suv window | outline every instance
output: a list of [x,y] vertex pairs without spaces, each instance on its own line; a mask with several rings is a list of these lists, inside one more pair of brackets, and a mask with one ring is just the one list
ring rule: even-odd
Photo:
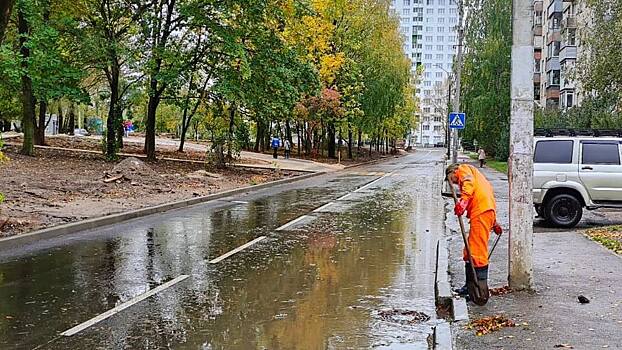
[[573,140],[548,140],[546,141],[537,141],[535,150],[534,159],[534,163],[548,163],[567,164],[572,163],[573,147]]
[[582,164],[593,164],[616,165],[620,165],[620,156],[618,147],[617,143],[589,142],[584,142],[582,145],[583,150],[582,153]]

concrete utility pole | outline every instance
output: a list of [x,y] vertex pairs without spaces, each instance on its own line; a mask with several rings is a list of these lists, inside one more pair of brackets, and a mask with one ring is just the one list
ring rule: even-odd
[[512,26],[513,32],[511,88],[510,154],[509,163],[509,210],[510,216],[509,241],[509,286],[515,290],[533,289],[533,205],[532,188],[533,166],[533,132],[534,90],[533,86],[534,56],[532,28],[532,0],[513,0]]
[[[454,112],[459,113],[460,111],[461,83],[462,60],[463,42],[464,31],[463,26],[463,17],[464,13],[463,6],[463,0],[458,1],[458,14],[459,12],[457,29],[458,37],[458,49],[455,70],[455,97],[453,103]],[[458,130],[453,128],[452,133],[453,152],[452,155],[452,163],[457,163],[459,143],[458,134]]]

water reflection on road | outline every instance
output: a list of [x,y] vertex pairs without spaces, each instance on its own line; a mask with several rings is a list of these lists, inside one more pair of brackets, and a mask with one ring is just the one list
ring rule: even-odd
[[[429,218],[436,215],[441,202],[435,187],[434,173],[428,165],[406,167],[399,161],[394,168],[395,174],[320,213],[309,214],[312,210],[377,178],[351,173],[336,178],[330,185],[294,189],[249,200],[246,204],[226,203],[214,208],[199,206],[179,212],[152,225],[144,219],[105,239],[78,238],[72,243],[5,260],[0,266],[0,345],[4,348],[59,348],[88,349],[93,348],[288,349],[363,348],[401,343],[423,344],[435,319],[429,273],[421,273],[429,250],[435,240],[429,229]],[[59,333],[181,274],[189,274],[192,278],[70,338],[57,337]],[[433,319],[420,324],[396,324],[378,317],[378,311],[386,308],[415,309],[428,313]],[[217,264],[208,261],[261,235],[268,236],[264,241]],[[279,226],[303,214],[311,215],[313,220],[284,231],[273,231]]]

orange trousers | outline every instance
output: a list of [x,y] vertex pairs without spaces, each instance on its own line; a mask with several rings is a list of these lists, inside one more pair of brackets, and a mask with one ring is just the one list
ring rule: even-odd
[[[488,242],[491,231],[496,221],[496,214],[494,210],[489,210],[474,217],[470,218],[470,229],[468,239],[474,266],[477,267],[483,267],[488,265]],[[467,255],[466,246],[463,251],[463,260],[468,262],[468,255]]]

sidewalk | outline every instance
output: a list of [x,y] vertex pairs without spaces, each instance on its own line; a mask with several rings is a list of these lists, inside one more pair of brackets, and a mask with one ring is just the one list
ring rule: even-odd
[[[558,232],[536,233],[534,237],[534,271],[535,293],[515,292],[501,296],[492,296],[487,305],[482,307],[469,303],[468,308],[470,320],[495,315],[503,315],[516,322],[516,327],[504,329],[481,336],[476,336],[475,331],[466,329],[466,322],[455,322],[452,327],[455,349],[547,349],[562,348],[587,349],[622,349],[622,258],[583,236],[580,231],[570,232]],[[489,274],[489,287],[507,286],[508,264],[508,189],[507,176],[485,167],[482,171],[495,188],[498,210],[498,220],[506,230],[491,259]],[[453,231],[450,242],[450,271],[453,289],[459,287],[464,283],[464,266],[461,252],[463,245],[455,215],[447,215],[447,228]],[[590,304],[580,304],[576,298],[582,294],[591,300]]]

